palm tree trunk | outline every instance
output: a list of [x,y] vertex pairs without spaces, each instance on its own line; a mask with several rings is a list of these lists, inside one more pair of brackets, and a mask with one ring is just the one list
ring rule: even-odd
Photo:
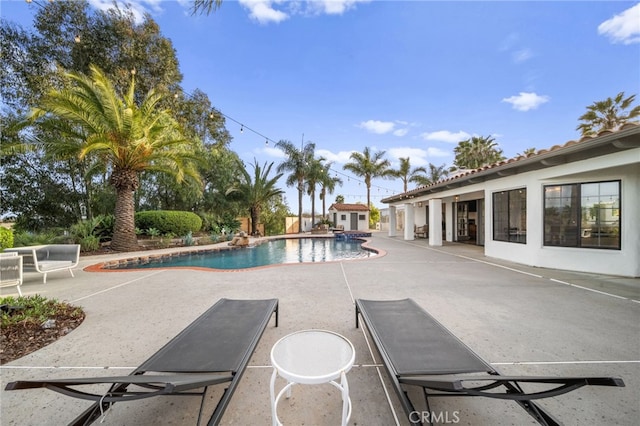
[[256,207],[254,207],[250,209],[251,224],[251,235],[256,235],[257,228],[260,214],[260,210]]
[[321,192],[322,204],[322,216],[323,220],[326,219],[326,190],[324,187]]
[[113,238],[111,244],[111,248],[116,251],[134,251],[138,249],[137,237],[135,233],[134,208],[134,192],[138,185],[137,175],[133,171],[127,170],[114,170],[110,182],[116,189],[116,199],[115,214]]
[[134,210],[134,203],[133,196],[134,192],[129,189],[122,189],[118,188],[116,199],[114,229],[113,238],[111,244],[111,248],[116,251],[134,251],[138,249],[137,237],[135,233]]
[[298,206],[299,214],[298,212],[299,226],[299,233],[303,233],[302,220],[303,190],[303,182],[299,180],[298,189]]
[[316,225],[315,224],[315,191],[312,191],[311,194],[311,204],[312,226]]

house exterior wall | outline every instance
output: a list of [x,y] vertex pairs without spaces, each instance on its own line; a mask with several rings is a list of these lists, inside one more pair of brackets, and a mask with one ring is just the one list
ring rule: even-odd
[[[499,179],[487,186],[485,190],[485,227],[487,234],[485,241],[485,255],[534,266],[587,272],[636,277],[640,276],[640,167],[640,149],[638,149],[568,164],[521,175]],[[554,184],[584,183],[610,180],[621,180],[621,250],[546,246],[543,240],[544,208],[544,186]],[[492,194],[497,190],[516,189],[524,186],[527,190],[527,244],[511,243],[493,240],[493,215]]]
[[[640,147],[587,159],[549,167],[542,169],[437,192],[426,196],[417,197],[412,200],[414,207],[420,202],[424,205],[431,199],[441,199],[446,212],[445,237],[446,241],[454,241],[455,231],[454,210],[455,202],[484,198],[484,249],[487,256],[533,266],[605,274],[636,277],[640,277]],[[620,250],[614,249],[579,248],[544,246],[544,185],[585,183],[620,180],[620,215],[621,243]],[[493,193],[513,189],[526,188],[526,244],[493,240]],[[423,220],[419,215],[420,209],[416,209],[415,224],[420,226]],[[440,218],[433,217],[434,222],[439,222]],[[398,206],[403,204],[393,203]]]
[[[349,231],[353,230],[351,224],[351,214],[355,212],[358,216],[357,224],[358,228],[357,230],[369,230],[369,211],[338,211],[334,209],[329,209],[329,215],[333,218],[335,213],[335,225],[338,226],[342,225],[345,231]],[[360,219],[360,215],[364,215],[364,219]]]

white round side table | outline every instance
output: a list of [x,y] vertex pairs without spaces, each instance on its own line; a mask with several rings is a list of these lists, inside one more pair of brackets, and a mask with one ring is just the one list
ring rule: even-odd
[[[315,384],[330,383],[341,391],[343,403],[342,418],[342,425],[346,426],[351,414],[351,403],[346,375],[353,366],[355,359],[355,350],[351,342],[339,334],[330,331],[313,329],[295,332],[280,339],[273,347],[271,351],[271,361],[274,368],[270,384],[270,389],[273,425],[277,426],[282,425],[277,415],[277,405],[281,397],[286,393],[288,399],[291,395],[291,389],[294,384]],[[287,385],[275,396],[275,382],[278,375],[288,381]]]

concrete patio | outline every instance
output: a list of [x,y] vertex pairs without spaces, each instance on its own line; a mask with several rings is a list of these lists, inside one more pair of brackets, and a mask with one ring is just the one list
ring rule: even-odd
[[[237,272],[215,272],[181,269],[92,272],[77,270],[75,279],[62,272],[50,275],[45,285],[38,274],[26,274],[23,292],[64,300],[83,307],[87,316],[82,325],[57,342],[2,367],[1,425],[66,425],[91,404],[42,389],[11,392],[3,391],[7,382],[20,379],[128,374],[220,298],[279,298],[280,325],[270,322],[223,418],[223,424],[270,425],[269,381],[272,371],[268,354],[275,341],[294,331],[311,328],[332,330],[348,338],[356,348],[355,366],[348,375],[353,410],[349,425],[388,425],[408,423],[367,333],[354,327],[354,298],[383,299],[413,298],[471,348],[506,375],[566,375],[613,376],[624,378],[625,388],[587,387],[556,398],[543,400],[539,403],[566,425],[600,424],[635,425],[640,417],[640,280],[527,267],[484,257],[481,248],[457,243],[430,249],[426,240],[406,241],[375,232],[368,245],[386,252],[371,259],[330,263],[284,265]],[[197,397],[159,397],[137,402],[116,404],[103,419],[105,425],[195,425],[199,402]],[[441,422],[474,425],[536,424],[516,403],[482,398],[442,398],[433,401],[431,411],[442,414]],[[339,392],[330,385],[294,386],[292,399],[282,401],[277,412],[285,425],[339,425],[341,410]],[[82,268],[117,256],[81,258]],[[14,294],[15,288],[2,288],[2,295]],[[213,402],[218,400],[217,390],[210,395]],[[213,410],[212,406],[205,408],[205,417]]]

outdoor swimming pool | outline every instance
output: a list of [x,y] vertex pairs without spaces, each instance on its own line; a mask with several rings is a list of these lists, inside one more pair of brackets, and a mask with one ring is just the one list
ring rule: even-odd
[[224,250],[202,253],[191,253],[183,255],[154,259],[147,262],[122,265],[111,269],[129,269],[175,267],[191,267],[221,269],[226,270],[251,268],[268,265],[277,264],[338,261],[368,258],[376,255],[375,252],[362,248],[362,241],[356,240],[338,240],[334,238],[304,238],[300,239],[283,239],[271,240],[253,247],[230,250]]

